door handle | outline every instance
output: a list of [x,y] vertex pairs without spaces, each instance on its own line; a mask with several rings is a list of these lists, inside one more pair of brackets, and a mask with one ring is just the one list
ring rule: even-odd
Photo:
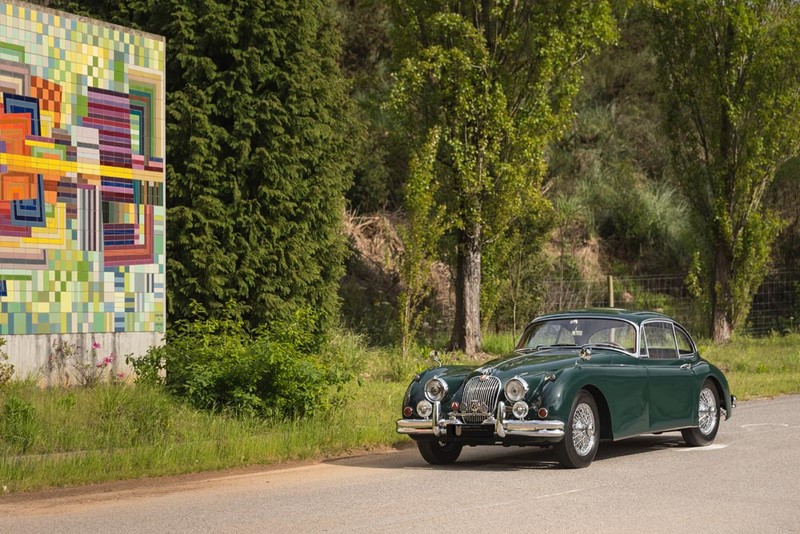
[[682,365],[681,364],[680,369],[687,370],[691,369],[691,364],[687,363],[686,363]]

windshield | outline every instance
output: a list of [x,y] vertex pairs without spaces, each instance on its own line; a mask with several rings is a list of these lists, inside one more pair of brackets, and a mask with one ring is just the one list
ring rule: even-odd
[[630,323],[621,320],[605,318],[562,318],[532,323],[526,328],[515,349],[537,349],[558,346],[581,346],[586,344],[620,349],[630,353],[635,353],[636,347],[636,330]]

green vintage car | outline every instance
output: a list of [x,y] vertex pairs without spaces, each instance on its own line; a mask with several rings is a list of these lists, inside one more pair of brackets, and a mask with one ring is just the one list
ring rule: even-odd
[[655,312],[614,309],[587,309],[543,315],[528,324],[513,353],[478,367],[458,365],[432,367],[414,377],[403,399],[403,418],[397,421],[397,431],[414,439],[423,458],[431,464],[455,463],[464,445],[528,445],[553,447],[560,464],[569,468],[587,467],[594,459],[601,439],[618,440],[646,433],[680,431],[688,446],[706,446],[715,440],[722,415],[730,419],[736,401],[722,372],[699,355],[696,345],[685,329],[671,318]]

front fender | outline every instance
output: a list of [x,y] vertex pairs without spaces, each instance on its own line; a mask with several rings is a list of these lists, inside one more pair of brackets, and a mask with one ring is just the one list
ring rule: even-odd
[[404,406],[415,406],[415,404],[424,398],[424,388],[427,381],[435,377],[440,378],[447,384],[447,393],[442,401],[442,405],[447,405],[450,401],[460,389],[466,378],[474,368],[470,366],[461,366],[453,365],[429,368],[417,375],[408,387],[404,400]]

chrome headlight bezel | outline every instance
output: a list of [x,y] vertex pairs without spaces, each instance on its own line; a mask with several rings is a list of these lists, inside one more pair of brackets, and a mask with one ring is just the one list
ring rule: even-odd
[[424,387],[424,393],[427,400],[431,402],[442,402],[448,391],[448,387],[446,382],[442,379],[438,377],[434,377],[427,381]]
[[529,385],[525,380],[519,377],[514,377],[506,382],[504,389],[504,393],[507,400],[511,402],[523,401],[529,390]]

